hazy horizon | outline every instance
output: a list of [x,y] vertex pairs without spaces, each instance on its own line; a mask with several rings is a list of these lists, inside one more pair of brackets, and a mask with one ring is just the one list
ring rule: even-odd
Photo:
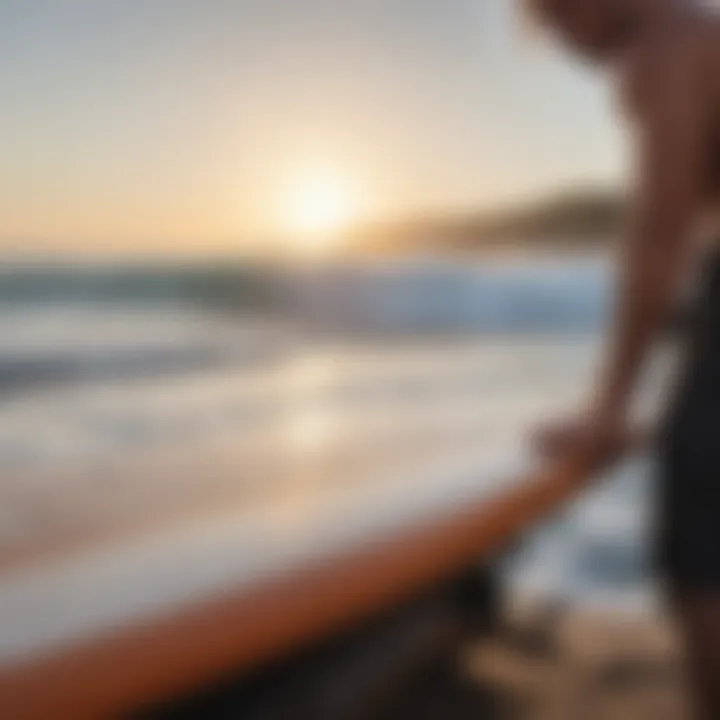
[[315,230],[402,218],[513,206],[574,185],[616,184],[622,176],[621,138],[601,83],[546,47],[525,40],[510,2],[490,4],[481,0],[452,0],[440,6],[428,0],[344,0],[341,6],[328,0],[64,0],[0,0],[0,106],[2,167],[0,171],[0,250],[21,252],[70,250],[95,252],[187,250],[212,252],[252,249],[267,238],[310,235]]

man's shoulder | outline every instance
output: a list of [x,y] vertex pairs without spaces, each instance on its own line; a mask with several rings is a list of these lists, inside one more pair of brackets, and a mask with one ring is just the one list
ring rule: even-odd
[[701,74],[703,41],[693,24],[682,24],[660,27],[649,32],[630,50],[619,67],[619,77],[620,99],[623,107],[634,119],[640,119],[659,102],[673,101],[673,93],[681,91],[684,96],[693,89]]

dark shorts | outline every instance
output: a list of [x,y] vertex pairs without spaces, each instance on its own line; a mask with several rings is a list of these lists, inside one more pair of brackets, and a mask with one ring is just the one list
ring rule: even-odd
[[658,514],[656,556],[660,571],[667,581],[685,588],[720,592],[720,255],[708,265],[686,339],[687,351],[677,392],[668,412],[659,440]]

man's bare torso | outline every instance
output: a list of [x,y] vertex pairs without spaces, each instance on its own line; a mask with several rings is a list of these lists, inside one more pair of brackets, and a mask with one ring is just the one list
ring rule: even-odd
[[[692,132],[696,137],[697,149],[701,157],[698,167],[698,195],[700,199],[698,210],[698,222],[711,221],[715,234],[720,234],[720,13],[699,9],[679,22],[673,22],[649,32],[629,54],[621,72],[622,98],[624,109],[640,131],[652,120],[653,113],[658,113],[658,104],[677,104],[677,113],[693,111]],[[658,86],[667,86],[662,92],[657,92]],[[665,151],[673,152],[676,148],[670,147]],[[675,83],[668,75],[675,75]]]

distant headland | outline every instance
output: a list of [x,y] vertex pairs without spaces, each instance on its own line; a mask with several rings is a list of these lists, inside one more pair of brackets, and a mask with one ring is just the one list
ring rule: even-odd
[[475,213],[471,212],[377,224],[351,233],[345,244],[347,248],[371,252],[398,252],[432,250],[472,250],[493,249],[516,245],[521,246],[594,248],[603,245],[621,231],[627,214],[627,198],[621,191],[601,188],[580,188],[557,193],[548,198],[526,205],[494,212]]

